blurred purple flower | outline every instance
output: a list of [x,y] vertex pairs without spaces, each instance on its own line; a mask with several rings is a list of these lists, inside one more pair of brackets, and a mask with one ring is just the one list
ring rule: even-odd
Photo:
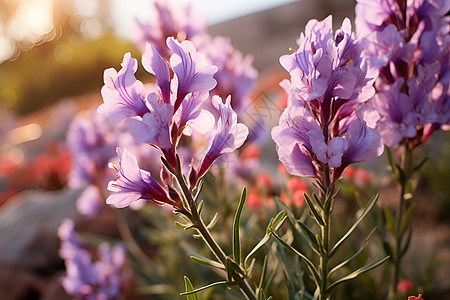
[[76,204],[77,210],[80,214],[88,218],[93,218],[98,215],[102,207],[102,204],[104,200],[101,195],[100,191],[98,187],[94,185],[88,185],[77,200]]
[[117,153],[120,160],[117,176],[119,178],[115,181],[110,181],[107,189],[113,192],[107,199],[105,203],[112,204],[116,207],[121,208],[125,207],[138,200],[143,199],[151,200],[160,205],[166,204],[174,205],[174,201],[169,198],[166,191],[152,178],[150,173],[139,168],[136,157],[125,149],[123,152],[117,147]]
[[198,166],[196,173],[196,179],[201,178],[209,169],[215,160],[224,154],[232,152],[241,146],[248,136],[248,127],[241,123],[237,123],[237,116],[231,107],[231,97],[228,96],[224,104],[219,96],[213,96],[213,105],[218,111],[220,116],[217,122],[215,129],[211,130],[206,137],[208,145],[210,146],[202,161]]
[[156,17],[149,18],[150,22],[142,22],[137,19],[133,28],[131,37],[134,44],[140,49],[144,49],[147,42],[153,45],[160,54],[167,60],[171,54],[166,45],[166,39],[172,36],[176,38],[180,41],[187,39],[191,39],[196,35],[206,31],[207,24],[207,20],[205,16],[193,11],[190,5],[179,8],[171,7],[168,1],[155,1],[152,11]]
[[109,160],[115,156],[115,149],[117,146],[117,138],[110,125],[104,117],[94,113],[76,116],[69,127],[66,138],[66,142],[72,155],[73,161],[72,169],[69,175],[69,187],[76,188],[91,184],[96,184],[104,178]]
[[95,261],[91,254],[80,241],[78,234],[74,230],[74,224],[72,220],[66,218],[58,229],[58,235],[61,241],[60,256],[65,260],[66,272],[65,276],[61,279],[61,283],[67,293],[72,296],[95,300],[102,299],[116,299],[120,294],[123,283],[123,268],[125,261],[125,249],[120,243],[111,248],[108,244],[104,243],[100,244],[97,250],[97,260]]

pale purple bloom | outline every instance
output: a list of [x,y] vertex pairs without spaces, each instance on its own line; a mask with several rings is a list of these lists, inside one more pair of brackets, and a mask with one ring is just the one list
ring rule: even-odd
[[120,160],[119,169],[117,169],[117,175],[118,179],[115,181],[110,181],[107,188],[114,193],[107,198],[106,203],[111,204],[119,208],[123,208],[140,199],[144,199],[151,200],[160,205],[167,203],[173,205],[174,203],[168,196],[166,191],[161,186],[161,185],[152,178],[150,173],[139,168],[136,157],[125,149],[123,152],[117,147],[117,153]]
[[368,66],[365,59],[361,58],[361,48],[351,32],[350,21],[346,18],[334,37],[332,30],[332,18],[330,16],[322,21],[310,20],[306,26],[305,31],[308,35],[302,33],[298,41],[299,49],[293,54],[285,55],[280,58],[280,63],[291,74],[291,98],[306,101],[313,101],[312,105],[320,108],[324,121],[330,117],[330,102],[335,101],[335,110],[344,105],[350,106],[354,109],[357,104],[367,101],[375,92],[372,86],[375,74]]
[[253,57],[250,55],[243,56],[241,52],[235,50],[229,37],[219,36],[213,37],[207,34],[198,35],[192,40],[198,50],[204,54],[209,63],[218,67],[218,70],[214,77],[217,81],[217,86],[210,92],[225,99],[229,95],[231,95],[233,109],[237,112],[238,116],[243,117],[239,114],[250,107],[251,103],[249,95],[255,84],[258,73],[253,66]]
[[213,96],[213,104],[218,111],[220,116],[214,129],[209,132],[207,136],[207,142],[210,146],[202,161],[199,165],[196,171],[196,177],[197,179],[203,176],[209,169],[214,161],[223,154],[232,152],[241,146],[248,136],[248,127],[241,123],[237,123],[237,116],[231,107],[231,98],[229,95],[224,104],[219,96]]
[[169,69],[167,64],[155,48],[147,42],[145,52],[142,58],[142,64],[145,70],[152,74],[156,76],[157,81],[157,85],[161,93],[163,102],[166,103],[170,103],[170,76]]
[[172,36],[180,40],[191,39],[198,34],[206,31],[207,24],[207,20],[205,16],[199,13],[193,11],[190,5],[182,7],[171,7],[168,1],[155,1],[153,10],[154,16],[148,19],[148,22],[142,22],[136,19],[131,35],[133,43],[140,49],[144,49],[146,42],[151,43],[164,58],[168,59],[171,53],[166,46],[166,39]]
[[214,127],[215,119],[211,112],[204,109],[200,109],[200,107],[208,98],[208,93],[192,93],[187,95],[184,101],[182,102],[180,107],[174,115],[174,120],[178,128],[183,130],[183,133],[189,137],[192,133],[193,129],[202,134],[206,134],[208,132]]
[[192,92],[197,92],[204,93],[208,92],[215,87],[217,83],[213,76],[217,71],[217,67],[212,65],[208,64],[204,55],[196,51],[194,44],[189,41],[184,41],[180,43],[170,36],[167,40],[167,45],[174,53],[170,58],[170,63],[173,70],[174,71],[177,84],[176,87],[176,91],[171,91],[176,95],[176,99],[173,103],[175,112],[178,109],[186,95]]
[[[359,35],[365,38],[366,48],[363,55],[369,59],[372,65],[379,68],[380,75],[376,82],[378,92],[373,101],[379,115],[376,127],[381,134],[385,144],[392,147],[409,140],[419,143],[424,141],[423,137],[430,137],[430,129],[435,130],[449,123],[448,112],[448,103],[450,70],[449,65],[449,18],[446,14],[450,8],[450,2],[438,0],[437,1],[423,0],[403,2],[403,8],[392,1],[374,1],[358,0],[356,11],[356,22]],[[376,19],[369,17],[376,15]]]
[[[356,110],[363,106],[368,106],[367,102],[375,93],[373,82],[377,73],[361,55],[361,43],[354,38],[349,20],[345,19],[340,29],[333,36],[332,29],[332,20],[330,16],[323,21],[312,20],[308,22],[305,31],[298,40],[299,48],[295,53],[280,57],[280,63],[291,75],[290,80],[285,80],[280,84],[288,94],[288,106],[280,117],[279,125],[273,128],[272,137],[276,144],[279,158],[290,174],[298,176],[322,177],[326,167],[333,173],[333,182],[338,179],[343,169],[351,163],[365,161],[370,162],[382,153],[383,148],[380,137],[377,131],[368,127],[356,114]],[[373,119],[368,109],[362,114]]]
[[73,165],[69,175],[69,186],[73,188],[78,188],[90,184],[95,184],[100,174],[106,176],[105,172],[110,159],[115,156],[115,149],[117,146],[117,139],[115,134],[110,125],[103,116],[94,113],[90,114],[76,116],[70,125],[67,133],[66,142],[72,155],[73,161]]
[[172,148],[169,129],[172,121],[173,111],[173,105],[158,101],[156,93],[150,93],[147,98],[147,102],[150,110],[141,117],[129,118],[126,120],[129,131],[138,143],[145,143],[156,146],[163,150],[168,150]]
[[115,299],[120,296],[123,277],[123,268],[125,261],[125,249],[120,243],[111,248],[108,244],[102,243],[97,250],[94,258],[90,251],[82,244],[78,235],[74,230],[74,224],[72,220],[66,218],[58,229],[58,235],[61,241],[60,256],[65,260],[66,272],[65,276],[61,279],[61,283],[67,293],[72,296],[95,300],[102,299]]
[[103,206],[102,204],[104,200],[101,195],[100,191],[98,187],[94,185],[88,185],[77,200],[76,204],[77,210],[80,214],[88,218],[92,218],[98,215]]
[[105,70],[104,75],[104,85],[101,91],[104,103],[99,106],[98,111],[99,113],[109,117],[112,123],[117,125],[125,119],[131,117],[138,116],[142,116],[150,110],[146,107],[145,96],[145,91],[143,83],[137,80],[134,75],[137,69],[137,60],[131,57],[131,53],[125,53],[122,64],[122,69],[118,72],[112,68]]

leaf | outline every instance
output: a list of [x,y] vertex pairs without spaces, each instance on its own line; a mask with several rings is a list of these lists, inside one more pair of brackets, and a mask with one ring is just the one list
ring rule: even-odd
[[324,207],[322,203],[318,197],[316,193],[312,193],[313,198],[314,202],[318,205],[316,206],[319,206],[323,211]]
[[362,213],[357,219],[355,223],[353,225],[341,239],[335,244],[330,252],[329,257],[332,257],[335,253],[339,247],[353,232],[356,228],[370,211],[375,204],[378,199],[378,194],[372,197],[372,198],[367,205]]
[[248,261],[252,255],[264,245],[270,238],[270,234],[266,234],[260,241],[249,253],[246,257],[244,261],[244,265],[248,270],[249,266]]
[[200,300],[200,299],[197,293],[194,289],[188,277],[186,276],[184,276],[185,285],[186,293],[182,293],[181,295],[186,295],[188,300]]
[[327,195],[327,199],[325,201],[324,206],[323,208],[325,212],[331,212],[332,207],[334,200],[339,193],[340,191],[340,189],[338,189],[335,193],[331,192]]
[[[199,300],[197,293],[206,289],[218,286],[224,286],[231,287],[237,285],[237,283],[236,282],[220,281],[218,282],[212,283],[210,284],[194,290],[194,289],[185,292],[180,294],[182,296],[186,295],[188,298],[188,299],[192,299],[190,298],[188,297],[190,296],[193,294],[197,295],[197,298],[191,298],[193,299],[197,299]],[[185,275],[185,282],[187,277]]]
[[400,227],[400,230],[399,233],[401,237],[403,235],[410,220],[410,219],[412,216],[415,209],[415,204],[412,204],[405,213],[402,219]]
[[310,244],[317,254],[320,252],[320,248],[315,235],[312,232],[306,225],[299,221],[296,222],[303,231],[307,236],[310,242],[307,244]]
[[185,251],[186,251],[191,254],[191,259],[192,259],[200,263],[209,265],[216,268],[220,269],[225,270],[225,266],[221,263],[210,259],[200,254],[188,246],[187,243],[183,242],[182,241],[181,246]]
[[329,276],[333,273],[347,264],[352,260],[355,258],[366,249],[368,245],[368,241],[372,235],[376,230],[376,228],[374,228],[369,234],[365,240],[363,244],[359,250],[349,258],[342,262],[331,270],[329,272],[327,276]]
[[310,210],[314,216],[319,225],[324,226],[325,223],[324,222],[322,218],[319,214],[314,206],[314,205],[309,197],[305,192],[304,194],[305,200]]
[[204,207],[204,202],[202,199],[199,204],[197,209],[198,213],[198,215],[201,215],[202,212]]
[[239,264],[241,263],[241,253],[240,234],[239,225],[241,216],[244,206],[246,198],[246,187],[244,187],[242,192],[237,210],[234,218],[233,225],[233,241],[232,239],[233,247],[233,256],[235,261]]
[[412,233],[412,228],[410,228],[408,232],[407,240],[406,241],[405,245],[404,245],[402,250],[400,252],[400,257],[401,257],[405,254],[409,247],[411,241]]
[[307,266],[310,270],[315,280],[317,285],[321,282],[320,277],[318,272],[315,268],[313,263],[304,255],[287,243],[282,239],[274,232],[272,232],[272,234],[277,241],[284,246],[284,247],[298,256],[305,262]]
[[199,263],[203,264],[216,268],[225,270],[225,268],[222,264],[207,258],[203,257],[190,256],[191,259]]
[[277,197],[276,196],[276,201],[282,206],[283,206],[285,212],[293,230],[294,235],[303,237],[301,238],[305,240],[307,240],[306,241],[312,250],[317,254],[319,254],[319,251],[318,246],[316,243],[315,235],[312,232],[305,224],[295,218],[294,214],[292,212],[287,206],[284,202],[283,202]]
[[266,300],[266,298],[264,292],[264,283],[267,272],[267,270],[268,256],[266,255],[263,262],[260,280],[259,284],[257,289],[258,299],[262,299]]
[[388,256],[372,264],[368,262],[362,267],[358,269],[346,276],[334,282],[328,286],[327,291],[329,293],[339,284],[353,279],[361,274],[369,271],[379,266],[389,259],[389,256]]
[[391,210],[388,206],[385,206],[383,212],[384,210],[384,213],[386,221],[388,231],[395,235],[395,230],[396,232],[395,225],[395,218]]
[[206,227],[210,230],[211,229],[214,227],[218,220],[218,216],[219,216],[218,212],[216,212],[213,217],[209,223]]

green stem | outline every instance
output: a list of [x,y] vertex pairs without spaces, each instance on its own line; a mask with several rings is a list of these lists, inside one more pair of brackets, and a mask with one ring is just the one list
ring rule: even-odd
[[[227,257],[225,253],[215,240],[206,226],[203,221],[201,217],[198,213],[197,207],[191,192],[187,186],[185,182],[180,169],[178,169],[175,174],[175,175],[184,195],[189,203],[191,214],[188,216],[197,229],[212,252],[221,263],[225,266],[227,265],[226,263]],[[246,279],[246,278],[235,272],[233,272],[233,279],[239,286],[241,291],[245,297],[249,300],[257,300],[257,296]]]
[[402,248],[403,234],[405,234],[401,232],[401,222],[402,222],[405,205],[405,199],[406,189],[409,181],[411,177],[412,167],[412,154],[407,144],[404,147],[404,156],[402,169],[403,175],[399,177],[400,192],[396,217],[395,240],[393,263],[392,278],[392,284],[390,287],[389,295],[388,299],[394,299],[397,293],[397,287],[400,277],[402,254]]
[[[321,237],[323,245],[323,251],[320,256],[320,267],[319,265],[321,275],[322,283],[321,283],[319,300],[326,300],[331,298],[328,292],[328,272],[329,256],[330,234],[330,215],[332,208],[331,206],[328,211],[322,210],[322,216],[325,224],[321,228]],[[329,193],[332,193],[332,189],[330,179],[330,170],[327,165],[324,170],[323,186],[325,190],[321,192],[321,197],[324,205]]]

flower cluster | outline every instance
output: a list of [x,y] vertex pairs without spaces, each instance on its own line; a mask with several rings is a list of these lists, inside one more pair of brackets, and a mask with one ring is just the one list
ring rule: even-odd
[[111,248],[107,243],[103,243],[98,247],[97,252],[98,259],[94,262],[91,253],[82,243],[79,236],[74,230],[74,224],[72,220],[66,219],[58,229],[58,235],[61,241],[61,247],[58,254],[65,260],[66,274],[62,279],[61,283],[65,290],[70,295],[87,299],[115,299],[119,297],[122,289],[122,276],[124,276],[123,267],[125,260],[125,249],[120,243]]
[[368,126],[370,114],[357,113],[357,108],[371,98],[375,92],[373,86],[374,76],[365,59],[361,58],[361,46],[352,33],[350,21],[345,19],[340,29],[333,36],[332,29],[332,19],[330,15],[324,21],[310,20],[297,42],[299,47],[295,53],[280,57],[281,64],[291,75],[290,81],[285,80],[281,84],[288,94],[288,106],[280,118],[279,125],[272,129],[272,138],[276,142],[279,158],[290,174],[300,176],[323,177],[325,169],[331,170],[333,183],[350,163],[369,161],[382,154],[383,148],[380,137],[376,130]]
[[72,169],[69,175],[69,187],[76,188],[87,187],[77,201],[77,208],[80,214],[89,217],[95,217],[101,209],[103,200],[99,189],[104,185],[104,179],[109,180],[109,176],[107,167],[109,161],[115,154],[115,149],[118,143],[116,134],[112,129],[106,118],[95,113],[89,113],[84,115],[78,115],[72,122],[69,127],[66,138],[68,146],[73,158],[73,164]]
[[362,55],[369,59],[371,64],[379,69],[380,74],[376,82],[377,93],[373,100],[373,105],[379,114],[376,127],[380,133],[385,144],[390,147],[394,146],[402,142],[412,141],[414,145],[421,143],[428,139],[435,130],[450,124],[449,75],[449,18],[446,14],[450,8],[450,3],[446,1],[432,1],[428,0],[412,1],[389,1],[385,0],[371,1],[359,0],[356,9],[356,26],[359,37],[365,37],[366,48]]
[[[99,106],[98,112],[107,116],[116,126],[125,119],[129,130],[136,142],[148,144],[162,151],[164,166],[172,171],[181,169],[181,162],[176,150],[182,134],[190,135],[194,132],[207,134],[206,141],[209,147],[196,167],[192,161],[189,176],[191,187],[208,171],[214,161],[223,154],[231,152],[242,145],[249,133],[246,126],[237,122],[236,113],[232,110],[230,96],[224,103],[219,96],[214,96],[212,101],[219,115],[216,125],[213,113],[202,107],[210,92],[216,85],[216,81],[213,77],[218,67],[208,64],[204,55],[196,51],[193,43],[186,40],[181,43],[169,36],[166,44],[173,53],[170,58],[170,68],[159,53],[152,45],[148,44],[142,59],[143,68],[156,77],[156,85],[152,91],[146,91],[143,83],[135,78],[134,74],[137,69],[137,61],[129,53],[125,54],[120,72],[110,69],[105,70],[102,92],[104,103]],[[169,193],[145,171],[141,171],[134,156],[125,150],[118,150],[121,161],[118,171],[118,180],[109,183],[109,190],[115,192],[107,201],[121,208],[139,199],[150,199],[159,204],[167,203],[180,210],[184,207],[180,198],[171,186],[170,180],[164,182],[169,189]]]
[[155,1],[153,9],[150,11],[155,15],[150,18],[151,22],[143,22],[136,19],[131,34],[131,39],[136,46],[141,49],[145,49],[147,43],[152,44],[157,50],[163,58],[168,59],[171,54],[170,50],[166,47],[165,42],[167,38],[172,36],[181,41],[186,39],[190,40],[196,35],[206,31],[207,23],[207,18],[202,14],[193,11],[190,5],[184,6],[177,9],[171,7],[168,1]]

